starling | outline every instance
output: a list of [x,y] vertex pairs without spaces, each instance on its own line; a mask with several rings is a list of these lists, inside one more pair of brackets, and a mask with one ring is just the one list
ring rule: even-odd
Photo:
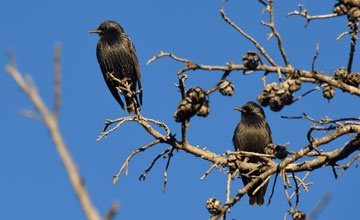
[[[117,22],[108,20],[102,22],[96,30],[89,31],[88,33],[97,33],[100,37],[100,38],[97,44],[96,55],[105,81],[109,89],[116,101],[120,104],[121,108],[125,110],[125,107],[123,102],[119,95],[118,88],[124,96],[126,104],[126,109],[130,114],[140,107],[139,104],[143,105],[142,104],[141,76],[136,52],[133,44],[129,37],[125,33],[122,27]],[[136,92],[136,83],[140,91],[139,96],[140,103],[139,103],[136,94],[133,98],[128,96],[128,92],[122,88],[126,88],[126,83],[132,92]],[[117,80],[112,79],[108,74],[112,74]]]
[[[239,108],[233,108],[236,110],[241,111],[242,115],[241,119],[236,128],[234,132],[233,141],[234,146],[236,151],[243,151],[261,153],[265,154],[265,149],[268,145],[272,143],[272,136],[270,128],[265,118],[264,110],[257,104],[253,102],[247,102],[243,107]],[[253,192],[261,185],[262,181],[260,181],[252,188],[248,192],[249,200],[249,204],[253,205],[257,204],[260,205],[264,204],[264,197],[267,187],[267,183],[253,195]],[[252,180],[252,176],[247,176],[241,175],[244,186],[248,184]],[[249,162],[254,163],[259,162],[259,158],[255,157],[249,157]],[[258,171],[251,174],[254,176],[259,175]]]

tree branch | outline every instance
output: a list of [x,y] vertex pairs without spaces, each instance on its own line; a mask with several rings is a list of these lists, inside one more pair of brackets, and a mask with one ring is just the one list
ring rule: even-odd
[[15,67],[10,65],[6,66],[6,70],[20,88],[28,97],[33,103],[35,107],[40,113],[44,122],[47,127],[52,138],[56,148],[69,176],[70,182],[82,207],[84,212],[88,219],[93,220],[99,220],[101,219],[96,208],[92,204],[79,173],[62,137],[58,127],[58,123],[56,117],[49,110],[35,89],[27,84],[26,83],[21,75]]

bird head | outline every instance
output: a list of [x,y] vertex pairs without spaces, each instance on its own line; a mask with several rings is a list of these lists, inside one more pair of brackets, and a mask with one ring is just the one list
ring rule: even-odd
[[124,32],[123,28],[116,22],[115,21],[107,20],[108,21],[103,21],[96,30],[89,31],[88,33],[97,33],[100,37],[103,36],[114,36],[119,35]]
[[265,119],[265,114],[263,110],[259,105],[254,102],[249,102],[240,108],[236,107],[232,109],[237,110],[241,112],[243,118],[246,117],[250,117],[254,118]]

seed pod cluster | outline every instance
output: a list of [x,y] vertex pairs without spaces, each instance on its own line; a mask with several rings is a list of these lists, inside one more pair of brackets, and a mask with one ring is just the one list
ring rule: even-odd
[[343,15],[348,13],[351,8],[351,6],[347,4],[345,4],[340,1],[334,5],[333,12],[337,14],[338,15]]
[[279,111],[286,105],[290,105],[293,101],[294,98],[293,93],[301,88],[301,80],[297,78],[296,79],[292,78],[289,78],[283,82],[279,84],[275,83],[267,84],[262,93],[257,97],[257,101],[264,107],[270,105],[271,110],[275,111]]
[[196,114],[196,115],[206,117],[209,113],[210,112],[209,103],[205,90],[199,87],[194,87],[196,88],[189,88],[185,93],[185,99],[180,101],[178,105],[178,109],[176,110],[174,114],[174,118],[176,122],[183,122],[190,119],[190,118]]
[[232,83],[231,81],[225,80],[221,80],[219,83],[219,91],[222,95],[227,96],[232,96],[234,93],[235,87]]
[[358,87],[360,82],[360,73],[356,72],[353,72],[347,75],[347,81],[346,83],[355,87]]
[[206,202],[206,207],[209,213],[213,214],[214,215],[218,214],[222,211],[220,210],[222,206],[220,201],[214,198],[209,198]]
[[338,81],[340,81],[352,86],[357,87],[359,86],[360,80],[360,73],[356,72],[348,73],[346,69],[343,67],[340,68],[335,70],[334,79]]
[[339,2],[334,5],[333,12],[337,14],[338,15],[347,15],[349,20],[351,21],[355,21],[359,20],[360,16],[360,8],[356,6],[354,6],[349,3],[344,3],[344,1],[340,0]]
[[345,82],[347,77],[347,72],[345,68],[343,67],[340,68],[335,70],[334,78],[335,80]]
[[256,52],[252,51],[248,51],[242,58],[243,64],[248,70],[255,70],[257,67],[260,60],[260,58],[258,54]]

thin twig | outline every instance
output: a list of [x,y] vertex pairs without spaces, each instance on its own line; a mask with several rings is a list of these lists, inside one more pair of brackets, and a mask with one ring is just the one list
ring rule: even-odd
[[258,189],[259,190],[266,184],[268,184],[266,183],[270,180],[271,176],[269,176],[264,180],[266,181],[264,181],[254,190],[252,194],[255,195],[257,191],[258,193]]
[[304,11],[302,8],[304,5],[299,4],[299,11],[295,10],[294,11],[287,14],[287,17],[294,15],[298,15],[303,17],[307,19],[307,22],[305,24],[305,28],[306,28],[311,20],[321,19],[325,19],[335,17],[339,16],[338,15],[334,13],[333,14],[319,15],[311,16],[309,15],[307,10],[305,9]]
[[268,39],[272,37],[273,36],[275,36],[278,42],[278,47],[279,49],[286,66],[289,67],[291,67],[290,63],[287,57],[285,52],[280,34],[276,31],[274,19],[274,15],[273,10],[274,12],[273,4],[273,0],[268,0],[269,4],[266,6],[266,10],[269,12],[270,18],[270,23],[261,22],[262,24],[268,27],[272,30],[272,33],[268,35]]
[[168,158],[164,172],[164,181],[163,192],[164,194],[166,190],[167,178],[167,173],[168,169],[171,159],[173,156],[173,152],[175,148],[172,148],[168,154],[169,155],[166,155]]
[[57,44],[55,45],[54,56],[54,104],[53,113],[55,118],[58,119],[59,112],[61,104],[61,68],[60,64],[61,52],[61,48],[59,44]]
[[295,176],[299,181],[298,185],[299,185],[298,187],[300,188],[302,185],[304,190],[306,192],[308,192],[308,190],[307,186],[313,184],[312,182],[308,183],[305,184],[304,182],[307,177],[309,176],[310,172],[311,171],[308,171],[303,178],[303,179],[298,178],[300,177]]
[[104,219],[105,220],[112,220],[117,212],[118,212],[119,206],[118,202],[113,202],[113,203],[110,209],[106,215]]
[[[185,82],[187,78],[187,75],[183,74],[178,76],[179,80],[179,84],[178,87],[181,94],[182,101],[183,100],[184,100],[186,96],[185,93]],[[190,121],[182,121],[181,124],[182,141],[181,142],[183,143],[187,143],[187,140],[186,133],[190,123]]]
[[360,158],[360,154],[358,154],[352,158],[346,165],[336,166],[333,167],[336,168],[342,168],[341,172],[336,176],[341,176],[346,170],[346,169],[352,165],[355,161],[356,160],[359,158]]
[[[128,164],[132,157],[136,155],[137,153],[142,152],[153,146],[154,146],[159,143],[160,143],[160,140],[158,139],[144,146],[139,148],[130,154],[125,161],[117,174],[112,177],[116,178],[113,180],[113,184],[115,184],[118,180],[121,173],[126,166],[127,169],[128,165]],[[126,177],[128,173],[126,168]]]
[[[121,126],[124,122],[129,121],[134,121],[136,120],[136,116],[127,116],[129,117],[124,117],[119,119],[113,120],[106,119],[105,126],[102,133],[101,134],[96,140],[96,141],[100,141],[103,137],[105,137],[110,133],[114,131]],[[109,130],[107,131],[105,131],[109,125],[114,124],[112,123],[118,122],[119,120],[119,123],[115,126]]]
[[327,192],[328,193],[325,193],[321,199],[317,204],[313,210],[312,210],[307,218],[307,220],[315,220],[317,217],[326,206],[330,200],[332,196],[331,193]]
[[292,172],[292,176],[295,184],[295,190],[294,190],[296,193],[296,202],[295,211],[298,211],[299,199],[299,188],[297,180],[294,172]]
[[282,174],[283,180],[283,184],[284,190],[288,203],[290,207],[290,212],[294,211],[293,210],[293,205],[292,207],[291,199],[288,193],[287,184],[287,179],[288,179],[287,175],[285,171],[283,171]]
[[316,51],[313,58],[312,63],[312,69],[310,70],[314,71],[315,66],[315,62],[317,57],[319,53],[319,42],[317,42],[316,47]]
[[167,153],[173,149],[173,147],[169,147],[169,148],[160,153],[159,155],[155,157],[150,165],[145,171],[141,176],[140,174],[139,180],[141,180],[145,181],[147,175],[154,165],[159,158],[163,156],[163,155]]
[[303,98],[307,95],[315,91],[319,91],[320,89],[321,88],[325,86],[327,84],[323,84],[323,85],[316,86],[315,88],[311,89],[303,94],[299,96],[295,99],[294,99],[293,103],[297,101],[298,101]]
[[221,15],[224,20],[233,27],[241,34],[246,38],[251,41],[260,52],[268,61],[272,66],[277,66],[276,64],[267,53],[261,46],[258,42],[249,35],[247,34],[241,29],[233,22],[226,16],[225,12],[223,7],[221,7],[220,12]]
[[226,194],[226,202],[228,202],[230,200],[231,186],[232,173],[230,172],[229,172],[227,177],[227,181]]
[[211,165],[210,167],[200,179],[203,180],[215,167],[218,168],[218,165],[216,164]]
[[275,188],[275,187],[279,173],[280,172],[276,172],[273,185],[272,188],[271,195],[269,196],[267,206],[269,206],[271,202],[271,200],[274,194]]
[[358,28],[358,22],[352,22],[351,29],[352,27],[351,37],[350,46],[350,50],[348,63],[347,70],[348,73],[351,73],[353,60],[354,56],[356,43],[358,38],[357,34]]

